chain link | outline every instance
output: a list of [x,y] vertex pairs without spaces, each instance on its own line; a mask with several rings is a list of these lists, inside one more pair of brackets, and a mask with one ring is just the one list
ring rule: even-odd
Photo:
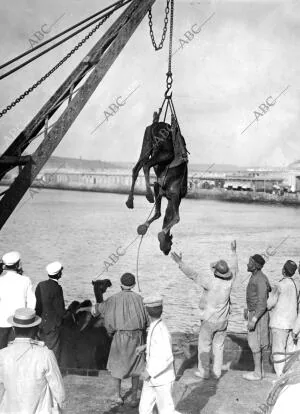
[[157,51],[161,49],[162,49],[166,36],[167,31],[168,19],[168,15],[170,10],[169,7],[170,0],[167,0],[167,4],[165,10],[165,14],[163,31],[161,40],[158,46],[157,46],[154,35],[152,17],[152,9],[150,8],[148,12],[149,22],[150,35],[154,49]]
[[171,90],[173,82],[172,67],[172,56],[173,36],[173,31],[174,11],[174,0],[171,0],[171,5],[170,24],[170,29],[169,48],[169,52],[168,67],[168,71],[166,75],[167,76],[166,80],[166,84],[167,88],[165,93],[165,97],[168,97],[168,92]]
[[[67,60],[98,30],[101,26],[114,12],[113,9],[108,15],[101,19],[101,21],[82,39],[64,58],[59,62],[48,72],[33,85],[26,90],[26,91],[13,101],[13,102],[0,112],[0,118],[19,103],[22,100],[27,96],[46,80],[50,76]],[[124,2],[126,0],[120,0],[120,4]]]

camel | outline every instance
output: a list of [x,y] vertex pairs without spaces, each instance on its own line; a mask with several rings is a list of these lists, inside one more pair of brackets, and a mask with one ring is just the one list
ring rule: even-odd
[[[102,318],[94,318],[91,313],[92,303],[89,299],[82,302],[74,301],[68,306],[63,320],[61,336],[62,342],[62,351],[60,364],[62,368],[76,368],[101,370],[106,368],[110,348],[111,340],[104,326]],[[92,281],[95,296],[97,304],[103,302],[103,295],[111,284],[109,279]]]

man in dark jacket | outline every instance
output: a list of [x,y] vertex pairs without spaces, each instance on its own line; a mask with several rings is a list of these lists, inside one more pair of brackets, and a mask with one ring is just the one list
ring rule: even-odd
[[59,364],[60,361],[61,346],[60,339],[60,333],[63,316],[65,312],[65,306],[62,287],[59,285],[58,280],[62,277],[63,266],[58,262],[53,262],[46,267],[49,278],[48,280],[40,282],[37,286],[35,293],[36,297],[36,312],[42,319],[40,327],[39,336],[42,341],[44,341],[48,348],[52,350],[54,353]]
[[261,270],[266,262],[260,254],[256,254],[250,257],[247,269],[251,274],[246,293],[248,320],[248,344],[253,354],[254,364],[254,371],[243,375],[244,379],[251,380],[261,380],[263,376],[262,363],[262,350],[269,345],[269,315],[267,309],[267,301],[271,287],[267,277]]

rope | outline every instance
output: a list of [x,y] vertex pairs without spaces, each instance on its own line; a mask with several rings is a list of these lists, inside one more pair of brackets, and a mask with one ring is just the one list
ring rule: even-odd
[[[112,8],[120,3],[120,1],[117,2],[107,7],[92,15],[76,24],[72,26],[60,33],[43,42],[29,50],[4,63],[4,64],[0,65],[0,69],[4,68],[25,56],[32,53],[38,49],[42,47],[65,34],[81,25],[95,17],[98,16],[108,10]],[[77,32],[72,35],[64,40],[63,41],[63,42],[67,40],[79,32]],[[124,5],[133,0],[128,0],[120,7],[124,6]],[[79,31],[83,31],[87,26],[86,26]],[[98,19],[91,23],[90,24],[90,25],[97,21]],[[57,43],[53,48],[56,47]]]
[[[105,16],[101,18],[101,20],[83,39],[60,61],[48,72],[33,85],[17,98],[13,102],[0,112],[0,118],[19,103],[23,99],[28,95],[42,83],[50,76],[67,60],[92,36],[109,17],[113,14],[116,9],[110,12]],[[124,0],[119,1],[123,4]]]
[[139,281],[139,275],[138,271],[139,267],[139,260],[140,250],[143,239],[144,236],[142,235],[139,243],[137,252],[136,269],[136,277],[138,289],[139,292],[141,292]]

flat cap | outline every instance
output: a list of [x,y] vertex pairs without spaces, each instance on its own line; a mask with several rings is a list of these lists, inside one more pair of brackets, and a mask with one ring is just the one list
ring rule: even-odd
[[256,263],[262,267],[263,267],[265,263],[265,259],[259,254],[256,254],[252,256],[252,258]]
[[163,304],[163,300],[161,296],[150,296],[143,299],[143,302],[146,307],[155,307],[162,306]]

